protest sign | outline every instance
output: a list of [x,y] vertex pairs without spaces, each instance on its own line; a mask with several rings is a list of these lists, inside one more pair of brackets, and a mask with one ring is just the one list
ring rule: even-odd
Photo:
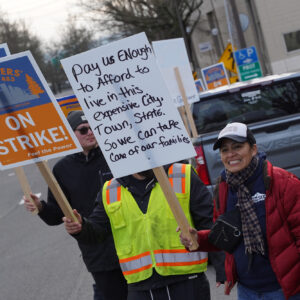
[[4,57],[8,55],[10,55],[10,51],[8,47],[7,43],[2,43],[4,44],[0,44],[0,57]]
[[[195,151],[189,138],[179,114],[171,99],[169,93],[155,60],[152,50],[144,32],[124,39],[62,60],[61,62],[73,89],[94,133],[106,160],[113,174],[116,178],[150,169],[157,173],[161,171],[163,165],[171,163],[195,156]],[[189,235],[187,220],[180,220],[176,219],[185,234]],[[176,197],[171,187],[171,192]]]
[[0,137],[0,159],[2,168],[5,169],[24,165],[76,152],[82,151],[81,147],[57,103],[53,95],[30,52],[25,52],[9,56],[0,59],[0,124],[1,128]]
[[78,110],[82,110],[80,105],[75,95],[70,95],[72,96],[61,97],[63,98],[58,98],[57,101],[61,109],[66,117],[70,111]]
[[173,101],[176,106],[183,106],[184,104],[183,98],[177,83],[176,76],[174,72],[174,68],[178,68],[181,77],[185,92],[187,97],[188,103],[193,103],[199,101],[198,94],[194,82],[194,80],[184,41],[183,38],[177,38],[168,40],[154,41],[152,44],[156,59],[160,69],[163,77],[166,83],[170,93]]
[[[8,47],[7,43],[2,43],[4,44],[0,44],[0,58],[3,57],[8,56],[6,55],[10,55],[10,51]],[[0,165],[0,169],[1,171],[1,167]]]
[[196,81],[195,79],[195,85],[198,93],[204,92],[205,90],[205,88],[201,79],[197,79]]
[[182,118],[184,118],[184,113],[187,117],[188,123],[189,124],[185,125],[188,132],[191,130],[192,135],[190,136],[195,137],[199,136],[198,135],[196,127],[194,121],[190,108],[188,104],[186,92],[184,88],[183,83],[178,67],[175,67],[174,70],[177,83],[181,94],[183,99],[185,109],[183,113]]
[[207,89],[212,89],[229,84],[228,76],[227,75],[223,62],[216,64],[201,69],[203,79],[204,79],[206,86]]
[[[35,210],[31,213],[33,214],[37,214],[38,212],[38,210],[30,194],[31,193],[31,189],[26,176],[22,167],[15,167],[15,169],[14,169],[17,176],[23,192],[27,199],[32,203],[35,208]],[[2,44],[0,44],[0,57],[4,57],[8,55],[10,55],[10,51],[6,43]]]
[[185,129],[179,114],[170,97],[167,88],[155,61],[153,52],[144,33],[143,33],[64,59],[61,62],[81,106],[93,130],[99,144],[114,176],[120,177],[195,156],[195,151]]
[[74,220],[76,219],[70,206],[55,178],[44,161],[56,157],[81,151],[83,151],[74,133],[70,127],[37,65],[30,52],[28,51],[0,59],[0,124],[1,128],[0,137],[0,155],[1,169],[6,169],[14,167],[24,193],[29,200],[30,188],[21,166],[35,162],[40,170],[64,214]]
[[187,131],[194,137],[198,135],[190,109],[189,103],[195,102],[199,100],[198,94],[194,84],[194,80],[187,54],[184,41],[181,37],[177,39],[173,39],[153,42],[153,47],[159,67],[168,87],[175,105],[179,107],[184,106],[184,109],[179,109],[179,111],[186,127]]

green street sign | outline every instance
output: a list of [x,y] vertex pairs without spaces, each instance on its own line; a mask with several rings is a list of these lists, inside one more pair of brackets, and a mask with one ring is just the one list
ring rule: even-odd
[[256,78],[261,77],[263,76],[262,71],[258,58],[255,46],[250,47],[238,50],[234,52],[234,56],[238,69],[238,70],[240,81],[244,81]]
[[261,77],[263,76],[262,71],[260,65],[259,61],[252,63],[239,66],[238,65],[241,81],[244,81],[256,78]]

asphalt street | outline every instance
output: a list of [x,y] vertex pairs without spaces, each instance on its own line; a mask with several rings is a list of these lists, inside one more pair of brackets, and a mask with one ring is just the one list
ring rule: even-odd
[[[92,286],[93,282],[82,261],[76,241],[65,232],[63,225],[51,227],[46,225],[36,216],[26,211],[21,201],[22,192],[13,168],[0,172],[0,238],[1,242],[0,253],[0,300],[21,300],[25,299],[36,300],[93,300]],[[36,165],[32,164],[23,168],[34,193],[41,193],[42,197],[46,197],[47,187]],[[231,296],[224,296],[222,286],[217,289],[215,286],[214,271],[210,266],[207,274],[211,284],[212,300],[226,299],[231,300],[236,299],[236,289]],[[53,166],[54,161],[48,163]]]

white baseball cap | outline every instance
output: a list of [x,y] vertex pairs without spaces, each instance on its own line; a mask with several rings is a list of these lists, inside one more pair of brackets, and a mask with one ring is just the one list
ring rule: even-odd
[[242,123],[234,122],[235,123],[230,123],[225,126],[221,131],[218,136],[218,140],[214,143],[213,150],[220,148],[223,139],[226,138],[231,139],[237,142],[241,142],[242,143],[248,141],[251,145],[256,143],[255,137],[254,136],[250,129],[246,125]]

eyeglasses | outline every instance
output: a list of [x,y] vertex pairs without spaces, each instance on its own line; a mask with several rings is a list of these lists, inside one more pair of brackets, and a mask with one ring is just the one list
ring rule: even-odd
[[78,130],[81,135],[86,135],[87,134],[89,130],[90,130],[92,129],[88,126],[89,127],[82,127],[78,129],[75,129],[77,132]]

